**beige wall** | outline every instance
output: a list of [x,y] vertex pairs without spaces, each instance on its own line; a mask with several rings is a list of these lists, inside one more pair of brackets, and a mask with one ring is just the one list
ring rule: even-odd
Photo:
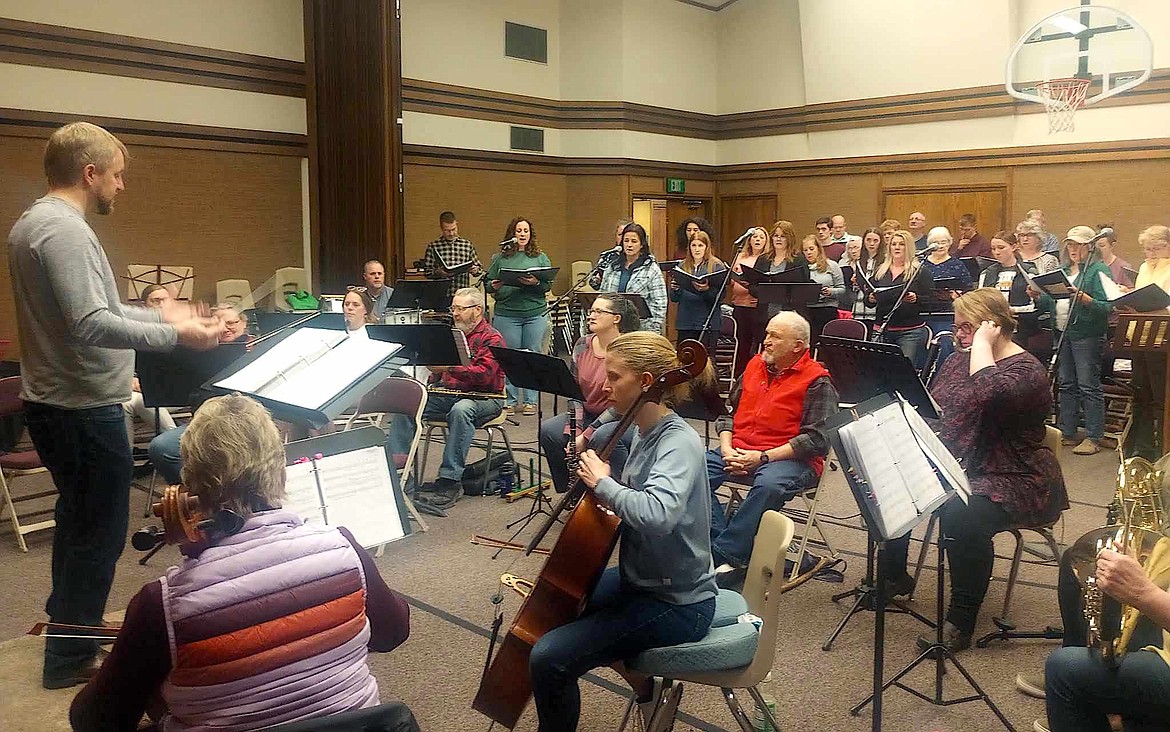
[[584,3],[577,0],[560,0],[560,21],[563,31],[560,35],[560,94],[562,99],[595,100],[621,100],[623,96],[624,45],[622,31],[624,0],[590,0]]
[[740,0],[718,14],[717,105],[720,114],[798,106],[806,104],[801,28],[800,3],[796,0]]
[[626,0],[623,15],[623,100],[694,112],[717,113],[718,57],[717,29],[718,15],[706,10],[671,0]]
[[0,0],[0,17],[124,35],[300,61],[304,60],[302,1],[298,0],[103,0],[91,2],[75,0],[48,0],[44,2],[32,2],[28,0]]

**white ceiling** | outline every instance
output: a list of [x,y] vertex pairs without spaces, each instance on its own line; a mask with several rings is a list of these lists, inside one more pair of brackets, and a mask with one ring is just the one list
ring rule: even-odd
[[736,0],[678,0],[676,1],[714,11],[719,11],[733,4]]

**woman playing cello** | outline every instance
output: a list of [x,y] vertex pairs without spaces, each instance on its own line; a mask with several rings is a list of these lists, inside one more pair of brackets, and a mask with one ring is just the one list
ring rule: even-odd
[[[591,450],[581,455],[580,479],[622,519],[619,567],[605,570],[581,618],[548,632],[533,647],[530,659],[531,680],[541,731],[575,730],[581,709],[577,678],[592,669],[624,660],[648,649],[696,641],[705,636],[714,613],[716,589],[710,547],[710,495],[699,435],[670,408],[688,389],[685,383],[666,392],[659,403],[647,400],[638,406],[640,395],[664,373],[681,366],[672,344],[664,337],[645,331],[618,336],[607,349],[605,391],[619,413],[634,409],[637,434],[622,476],[611,476],[609,465]],[[662,679],[639,677],[618,668],[636,692],[647,723],[663,695]]]

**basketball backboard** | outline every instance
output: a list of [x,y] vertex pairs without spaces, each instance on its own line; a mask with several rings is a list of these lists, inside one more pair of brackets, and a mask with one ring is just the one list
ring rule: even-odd
[[1089,81],[1083,101],[1075,106],[1087,106],[1134,88],[1150,77],[1153,65],[1153,42],[1147,31],[1130,15],[1113,7],[1086,3],[1053,13],[1033,25],[1023,33],[1008,56],[1005,87],[1008,93],[1019,99],[1040,104],[1049,103],[1044,82],[1066,79]]

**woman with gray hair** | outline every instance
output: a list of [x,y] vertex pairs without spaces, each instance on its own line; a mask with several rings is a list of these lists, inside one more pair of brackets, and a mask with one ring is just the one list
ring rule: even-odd
[[[306,523],[298,514],[279,508],[285,496],[285,452],[276,426],[265,408],[248,397],[233,395],[207,400],[193,418],[181,442],[183,485],[207,513],[228,509],[244,519],[238,531],[180,547],[186,559],[133,597],[110,656],[74,701],[69,715],[74,730],[135,729],[149,704],[160,697],[166,708],[159,725],[169,730],[206,729],[239,730],[322,716],[379,705],[379,687],[367,664],[367,651],[390,651],[409,635],[409,609],[403,600],[387,587],[371,557],[346,529]],[[400,717],[396,730],[419,729],[405,705],[394,705]]]

